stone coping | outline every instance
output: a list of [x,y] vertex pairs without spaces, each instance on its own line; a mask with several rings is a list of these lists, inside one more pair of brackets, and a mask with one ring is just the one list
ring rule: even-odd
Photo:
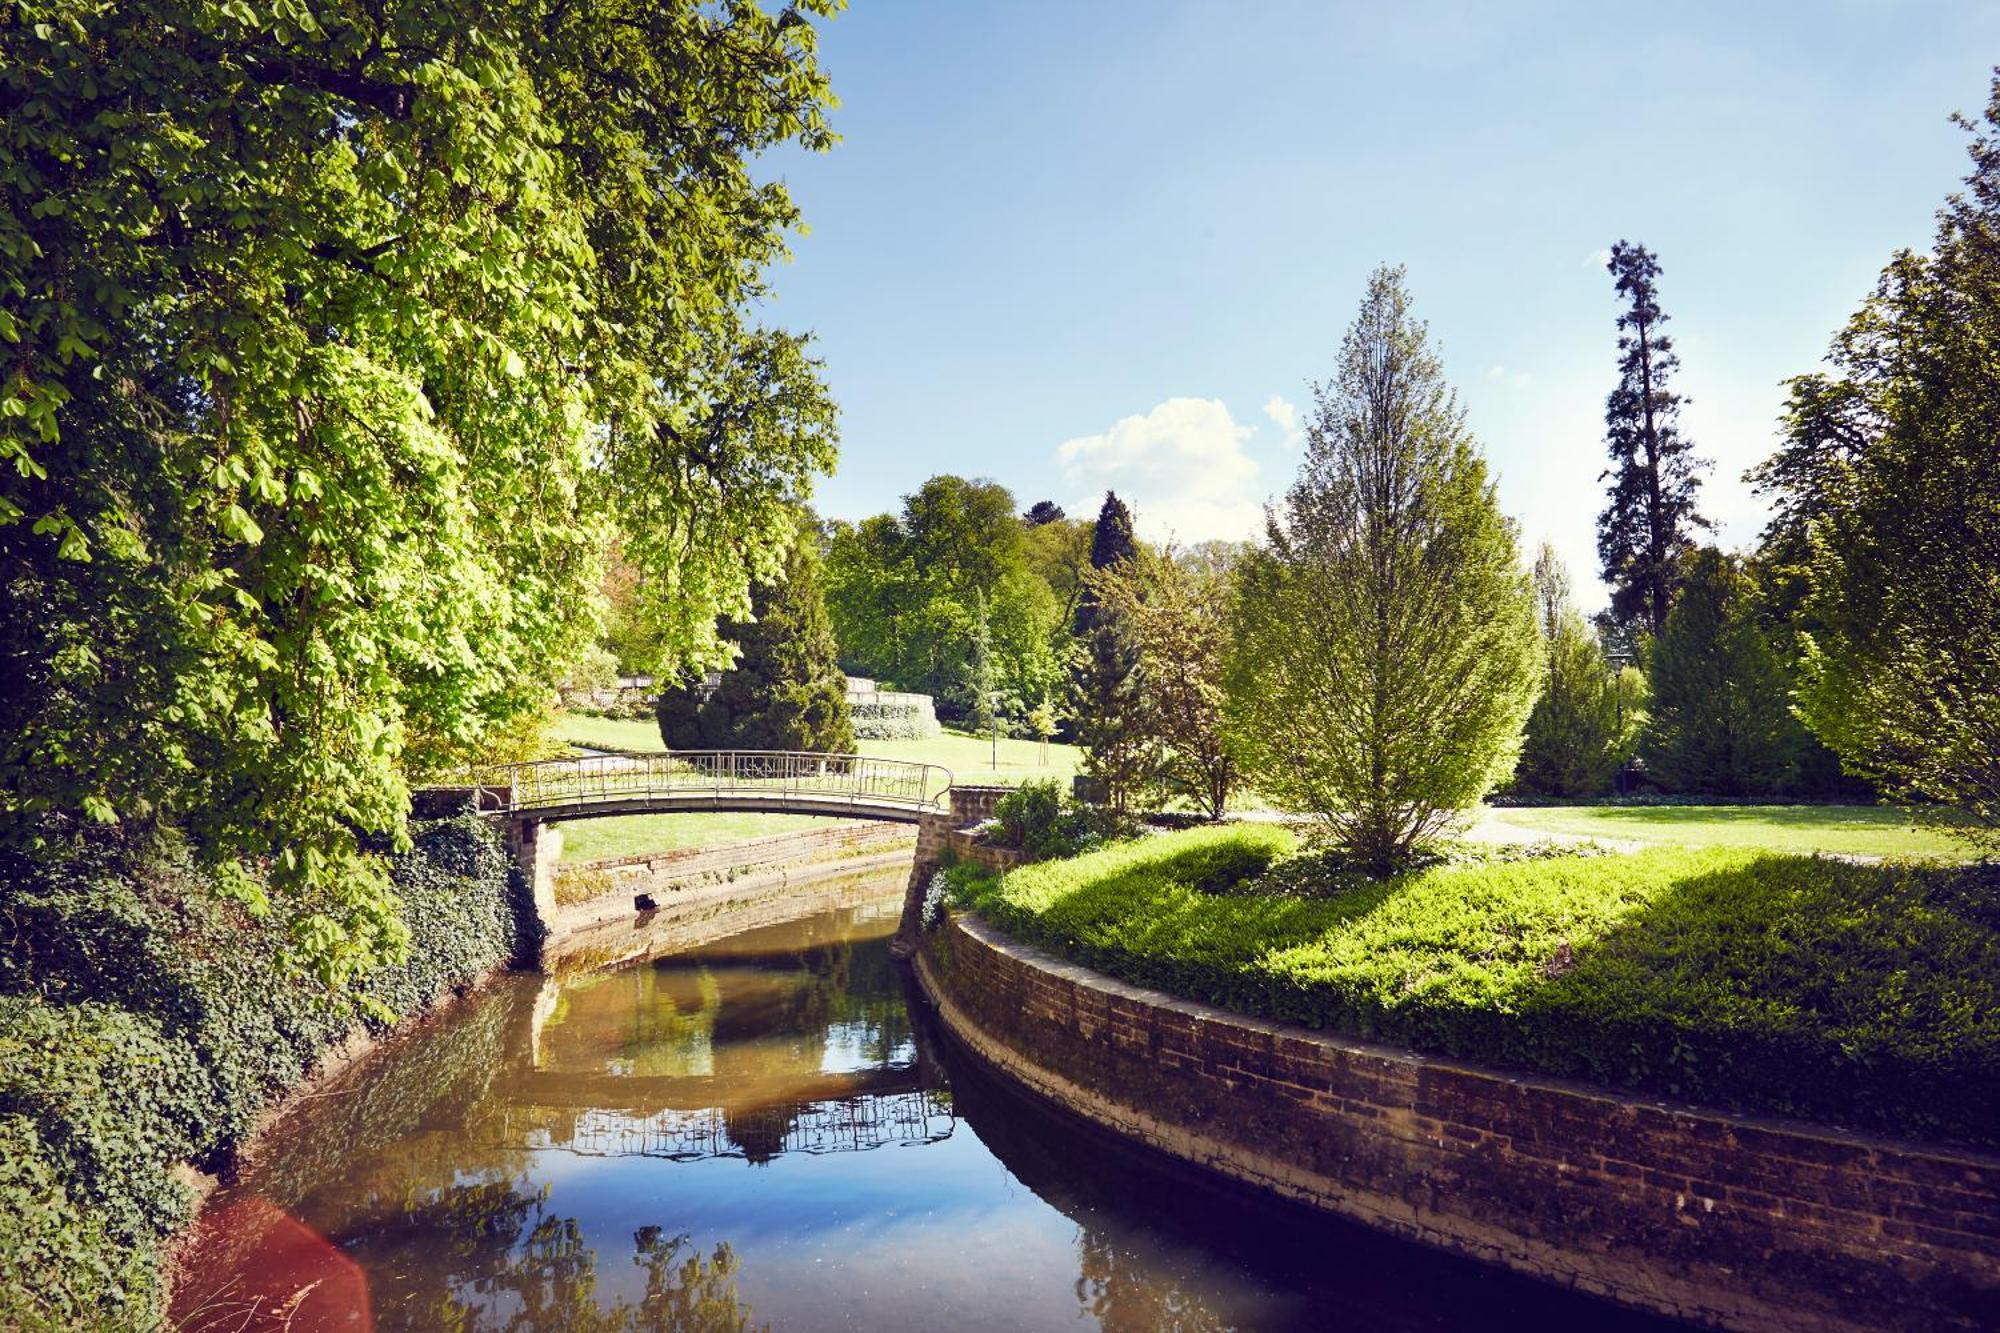
[[919,952],[918,977],[948,1026],[985,1061],[1063,1108],[1162,1152],[1392,1233],[1625,1303],[1709,1326],[1765,1330],[2000,1327],[2000,1156],[1971,1148],[1893,1140],[1784,1118],[1741,1114],[1416,1052],[1238,1013],[1124,982],[1005,936],[977,917],[957,913]]

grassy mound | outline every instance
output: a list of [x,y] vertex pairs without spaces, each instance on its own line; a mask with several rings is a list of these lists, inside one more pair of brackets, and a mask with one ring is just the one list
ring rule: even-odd
[[1272,827],[1232,827],[1159,836],[991,878],[961,871],[961,900],[1003,930],[1135,983],[1255,1014],[1460,1057],[1745,1110],[1791,1114],[1900,1134],[2000,1144],[2000,888],[1991,869],[1844,862],[1743,850],[1663,848],[1625,856],[1570,856],[1435,868],[1320,898],[1271,891],[1286,882],[1292,835]]

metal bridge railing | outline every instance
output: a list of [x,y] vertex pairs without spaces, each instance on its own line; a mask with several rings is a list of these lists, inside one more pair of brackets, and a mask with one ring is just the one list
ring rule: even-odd
[[865,756],[786,751],[605,752],[580,758],[477,767],[467,774],[472,785],[497,793],[512,811],[564,808],[706,793],[718,796],[793,796],[840,799],[859,806],[896,806],[919,810],[940,808],[952,785],[951,771],[934,764]]

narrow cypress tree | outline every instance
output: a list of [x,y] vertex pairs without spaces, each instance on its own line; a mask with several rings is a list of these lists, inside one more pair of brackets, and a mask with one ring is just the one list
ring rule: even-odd
[[1599,642],[1570,599],[1569,577],[1553,547],[1543,544],[1533,569],[1537,616],[1545,656],[1540,692],[1528,720],[1514,782],[1520,792],[1554,796],[1592,795],[1608,790],[1624,757],[1622,726],[1625,715],[1618,692],[1622,682],[1611,670]]
[[1598,519],[1598,547],[1604,578],[1612,586],[1611,611],[1621,622],[1640,622],[1654,635],[1663,629],[1674,598],[1681,563],[1693,546],[1693,531],[1712,526],[1695,509],[1700,471],[1707,466],[1678,430],[1677,417],[1683,398],[1668,387],[1679,360],[1663,327],[1669,318],[1659,307],[1657,289],[1660,265],[1643,245],[1622,241],[1613,246],[1607,267],[1627,308],[1618,318],[1620,382],[1606,400],[1607,447],[1612,464],[1599,478],[1610,483],[1608,504]]
[[658,712],[663,742],[671,749],[760,749],[852,753],[855,739],[822,583],[822,573],[815,535],[808,527],[790,549],[781,580],[753,588],[753,619],[748,623],[724,622],[723,637],[738,644],[741,656],[711,692],[699,680],[662,692]]
[[[1073,710],[1079,742],[1085,750],[1084,772],[1101,784],[1106,801],[1123,809],[1144,779],[1142,770],[1145,747],[1139,715],[1139,645],[1125,616],[1103,601],[1087,576],[1076,616],[1076,632],[1082,647],[1072,674]],[[1093,533],[1090,570],[1097,574],[1126,568],[1139,555],[1130,510],[1114,493],[1108,491]]]
[[991,620],[985,594],[975,593],[973,638],[966,668],[966,688],[970,697],[966,713],[967,723],[975,734],[985,736],[995,728],[997,720],[994,698],[997,682],[992,643]]

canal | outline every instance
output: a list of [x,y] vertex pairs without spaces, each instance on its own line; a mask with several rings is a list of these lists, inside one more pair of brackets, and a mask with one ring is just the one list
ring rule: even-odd
[[1103,1138],[994,1083],[937,1032],[887,949],[900,905],[900,871],[846,882],[823,911],[598,969],[509,977],[383,1045],[303,1099],[263,1136],[238,1182],[211,1201],[187,1258],[175,1308],[186,1329],[208,1330],[926,1329],[1660,1328],[1592,1302],[1222,1187]]

